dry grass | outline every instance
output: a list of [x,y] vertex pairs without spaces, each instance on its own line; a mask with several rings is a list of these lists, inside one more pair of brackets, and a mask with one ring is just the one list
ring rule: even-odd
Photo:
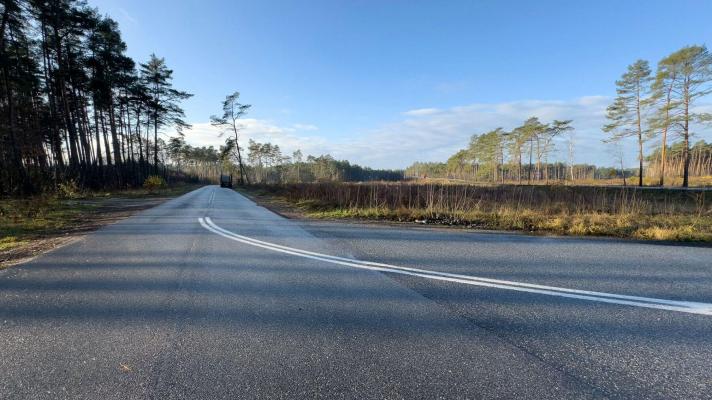
[[552,186],[518,186],[512,185],[486,186],[443,184],[384,183],[342,184],[326,183],[252,187],[251,192],[280,198],[299,208],[311,218],[348,218],[377,219],[466,226],[475,228],[550,233],[566,235],[607,236],[653,240],[694,241],[712,242],[712,205],[709,201],[712,192],[662,189],[642,190],[631,188]]
[[165,199],[177,196],[198,187],[194,185],[180,185],[153,192],[144,189],[110,192],[79,192],[69,191],[60,196],[56,195],[49,195],[26,198],[0,198],[0,268],[13,259],[24,257],[25,253],[36,253],[57,246],[57,239],[85,233],[141,210],[158,204]]
[[[622,178],[613,178],[609,179],[581,179],[574,181],[563,181],[551,180],[547,183],[545,180],[539,181],[532,181],[530,185],[545,186],[623,186],[624,183]],[[414,181],[420,184],[476,184],[480,186],[498,186],[499,184],[484,182],[474,182],[461,179],[439,178],[421,178]],[[689,186],[693,188],[707,188],[712,187],[712,176],[691,176],[689,179]],[[665,188],[679,188],[682,184],[682,177],[665,177]],[[657,177],[644,177],[643,183],[645,186],[658,187],[659,181]],[[636,186],[638,182],[638,177],[628,177],[626,181],[627,186]],[[505,182],[506,185],[516,185],[519,183],[515,180]],[[524,180],[525,185],[527,180]]]

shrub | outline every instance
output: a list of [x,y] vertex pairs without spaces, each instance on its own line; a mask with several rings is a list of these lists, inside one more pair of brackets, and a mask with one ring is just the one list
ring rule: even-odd
[[69,181],[65,182],[59,184],[57,190],[57,195],[61,198],[65,198],[69,199],[79,197],[80,193],[80,190],[77,184],[73,179]]
[[165,180],[161,177],[157,175],[151,175],[146,178],[142,186],[151,193],[152,193],[159,189],[164,188],[166,184]]

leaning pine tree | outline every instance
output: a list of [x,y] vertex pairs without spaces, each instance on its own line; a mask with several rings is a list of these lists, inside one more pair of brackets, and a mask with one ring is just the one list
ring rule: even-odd
[[609,133],[612,137],[606,141],[618,141],[626,137],[636,136],[638,145],[639,175],[638,186],[643,186],[643,143],[644,139],[643,116],[642,108],[645,103],[645,97],[648,92],[651,79],[651,72],[648,62],[644,60],[639,60],[628,67],[628,71],[622,75],[622,79],[616,82],[617,90],[617,96],[614,101],[607,109],[607,118],[609,122],[603,128],[604,132]]
[[236,153],[240,174],[239,185],[245,183],[249,184],[249,178],[246,173],[239,144],[239,135],[240,125],[238,120],[246,114],[251,106],[247,104],[243,104],[239,102],[240,93],[236,91],[226,97],[222,104],[223,113],[222,116],[211,116],[211,124],[221,130],[220,136],[226,133],[234,135],[234,138],[231,137],[226,140],[225,151],[229,153],[234,150]]

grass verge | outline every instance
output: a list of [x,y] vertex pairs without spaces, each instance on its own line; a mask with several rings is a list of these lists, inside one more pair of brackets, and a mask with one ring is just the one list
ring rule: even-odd
[[0,269],[31,257],[49,249],[59,246],[82,234],[129,216],[134,213],[157,205],[166,200],[186,193],[199,187],[201,185],[177,185],[156,190],[136,189],[120,191],[109,191],[73,193],[69,196],[48,195],[22,199],[14,198],[0,199]]
[[[706,194],[669,191],[628,192],[614,189],[584,189],[552,187],[521,188],[480,187],[468,192],[459,189],[444,191],[437,185],[421,185],[415,189],[396,184],[323,184],[304,185],[254,186],[238,189],[256,200],[283,214],[319,219],[353,219],[377,221],[392,221],[457,226],[476,229],[518,231],[533,233],[579,236],[604,236],[645,240],[712,243],[712,211],[705,198]],[[394,191],[406,194],[396,198]],[[555,193],[563,189],[566,193]]]

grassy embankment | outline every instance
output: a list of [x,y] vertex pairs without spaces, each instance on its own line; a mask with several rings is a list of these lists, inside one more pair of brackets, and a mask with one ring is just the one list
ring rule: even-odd
[[607,236],[653,240],[712,242],[712,192],[665,189],[650,189],[562,186],[558,185],[517,186],[513,185],[485,186],[446,184],[382,183],[350,184],[325,183],[321,184],[300,184],[273,186],[253,186],[243,190],[259,199],[286,204],[310,218],[351,218],[456,225],[489,230],[508,230],[567,235],[592,236]]
[[70,190],[59,193],[26,198],[0,198],[0,263],[2,254],[43,239],[85,232],[158,203],[163,199],[178,196],[200,186],[198,185],[176,185],[152,190],[142,188],[118,191],[84,192]]

